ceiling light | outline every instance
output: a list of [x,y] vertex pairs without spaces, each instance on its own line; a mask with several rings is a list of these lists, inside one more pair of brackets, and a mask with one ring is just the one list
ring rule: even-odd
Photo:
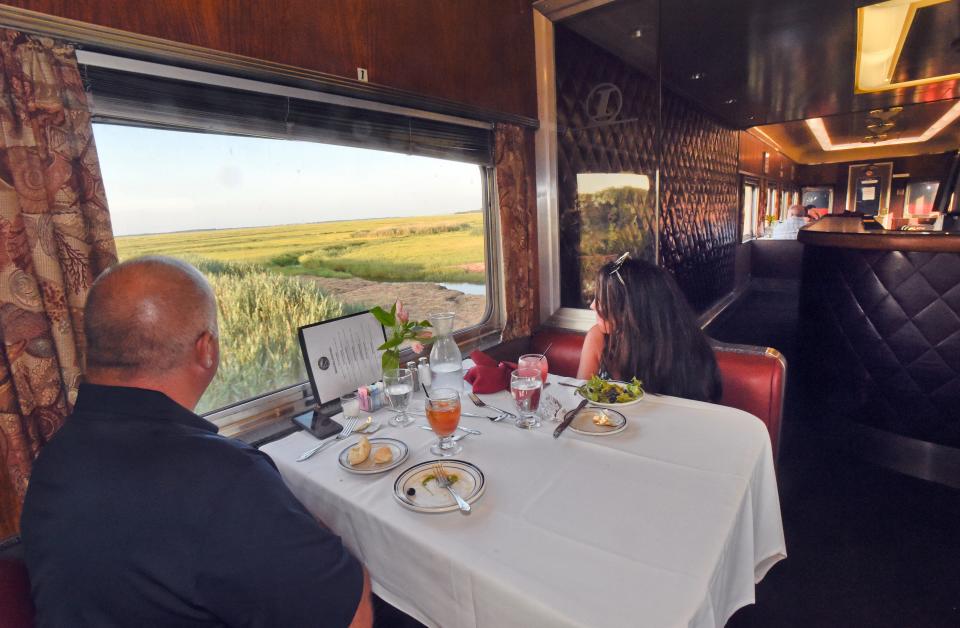
[[723,101],[725,105],[731,105],[737,102],[737,99],[735,98],[730,98]]
[[690,79],[693,80],[699,80],[705,77],[705,73],[702,73],[698,72],[690,75]]
[[833,144],[828,134],[822,118],[809,119],[805,121],[811,132],[817,140],[822,150],[827,151],[847,150],[859,148],[868,148],[876,146],[907,144],[923,142],[930,140],[946,127],[960,117],[960,101],[957,101],[950,109],[919,136],[901,137],[893,139],[881,139],[875,142],[859,142],[839,144]]
[[949,1],[945,0],[890,0],[858,8],[858,27],[854,85],[856,93],[874,92],[914,86],[960,78],[960,74],[941,75],[893,83],[893,76],[906,39],[919,9]]
[[643,33],[642,29],[637,28],[632,34],[633,39],[638,39],[642,38],[643,34]]

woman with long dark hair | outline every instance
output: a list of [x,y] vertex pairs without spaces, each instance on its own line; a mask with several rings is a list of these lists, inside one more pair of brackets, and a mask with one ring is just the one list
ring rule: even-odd
[[597,272],[595,298],[590,308],[596,311],[597,323],[588,332],[582,350],[578,373],[579,378],[588,379],[594,375],[628,381],[635,376],[642,381],[646,391],[697,400],[716,401],[720,398],[721,384],[716,359],[685,298],[668,272],[648,262],[630,259],[627,253],[615,261],[606,264]]

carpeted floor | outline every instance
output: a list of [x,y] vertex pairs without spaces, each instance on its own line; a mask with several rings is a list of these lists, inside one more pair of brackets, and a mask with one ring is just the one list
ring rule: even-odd
[[750,292],[708,330],[711,336],[723,341],[773,346],[786,355],[788,362],[788,389],[778,473],[788,558],[774,567],[757,588],[757,603],[740,610],[727,625],[733,628],[809,627],[906,628],[960,626],[960,491],[895,473],[841,454],[820,436],[819,413],[803,382],[805,374],[789,369],[791,358],[796,352],[796,295],[790,292]]

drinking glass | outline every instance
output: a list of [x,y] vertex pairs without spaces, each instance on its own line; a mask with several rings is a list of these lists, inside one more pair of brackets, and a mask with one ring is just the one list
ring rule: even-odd
[[360,413],[360,402],[358,392],[350,392],[339,397],[341,405],[344,420],[358,417]]
[[542,354],[525,354],[520,356],[518,363],[518,369],[537,369],[540,371],[542,383],[546,384],[548,373],[548,362],[546,356]]
[[384,370],[384,387],[389,406],[397,413],[388,421],[392,426],[406,426],[413,423],[414,419],[405,413],[413,394],[413,380],[412,373],[409,369],[400,368]]
[[514,370],[511,375],[511,392],[520,415],[516,422],[517,427],[524,429],[531,429],[540,427],[541,423],[539,417],[536,413],[538,408],[543,383],[540,370],[527,368]]
[[428,421],[432,429],[441,438],[429,449],[433,454],[445,457],[457,455],[462,451],[462,446],[451,438],[455,432],[460,421],[461,406],[459,392],[452,389],[439,388],[433,390],[425,403],[425,408]]

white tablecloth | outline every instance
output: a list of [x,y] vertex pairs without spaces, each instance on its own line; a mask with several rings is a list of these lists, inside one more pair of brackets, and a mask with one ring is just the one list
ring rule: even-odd
[[[509,423],[464,417],[460,424],[481,430],[483,435],[464,438],[461,459],[477,464],[487,476],[487,490],[466,517],[458,512],[430,516],[405,509],[393,498],[393,482],[403,469],[429,459],[433,433],[415,427],[382,429],[377,435],[401,439],[411,448],[408,460],[395,470],[378,476],[359,476],[338,468],[336,458],[348,441],[333,445],[304,463],[294,459],[317,441],[302,431],[262,447],[275,461],[287,483],[309,510],[335,530],[369,570],[376,594],[426,624],[445,628],[565,626],[722,626],[737,608],[754,601],[754,585],[786,554],[770,442],[765,426],[754,416],[723,406],[649,395],[638,404],[622,409],[630,423],[618,436],[592,437],[568,431],[554,440],[552,422],[535,431],[522,431]],[[570,409],[576,404],[572,389],[552,384],[545,391]],[[508,392],[483,397],[497,406],[513,408]],[[385,421],[390,413],[382,411],[374,417]],[[464,394],[464,411],[474,409]],[[574,381],[551,376],[551,381]]]

